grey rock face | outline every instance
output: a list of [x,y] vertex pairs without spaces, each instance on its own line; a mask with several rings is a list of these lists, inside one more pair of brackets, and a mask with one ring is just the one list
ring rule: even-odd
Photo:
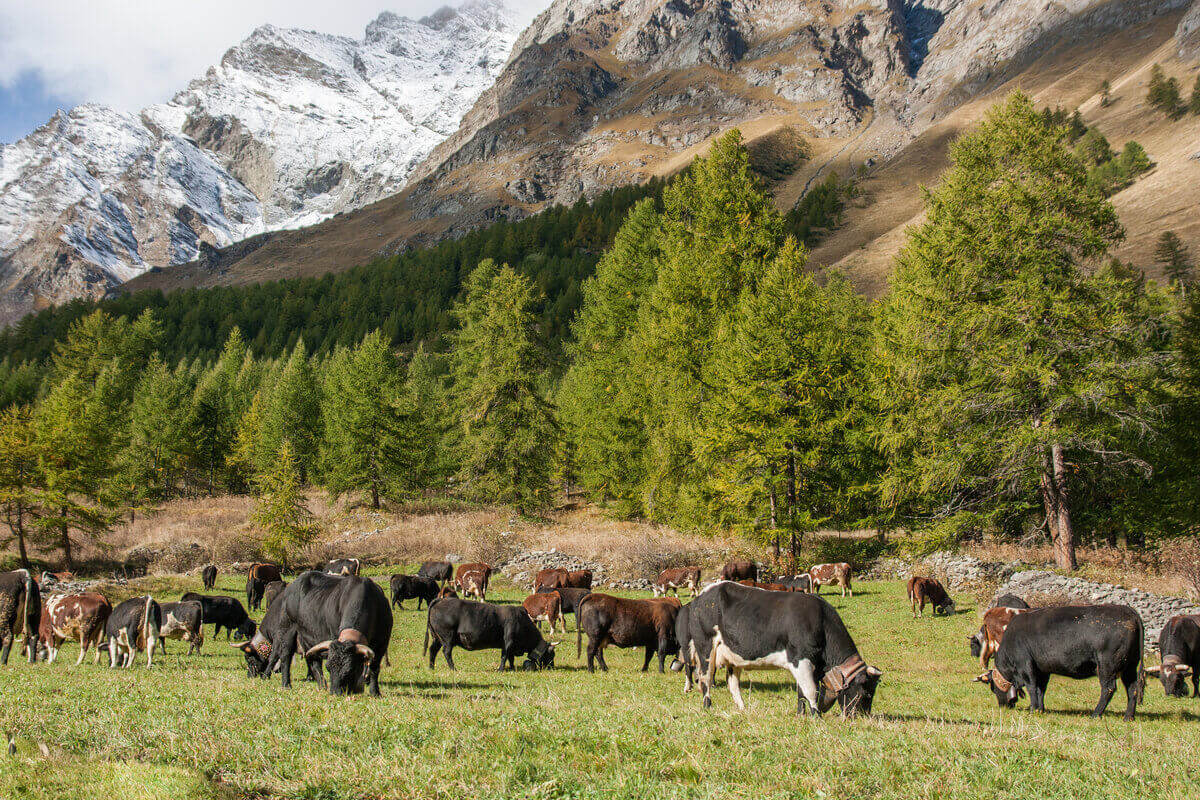
[[1178,54],[1180,59],[1188,61],[1200,59],[1200,0],[1196,0],[1190,7],[1178,26],[1176,33],[1176,39],[1178,46]]

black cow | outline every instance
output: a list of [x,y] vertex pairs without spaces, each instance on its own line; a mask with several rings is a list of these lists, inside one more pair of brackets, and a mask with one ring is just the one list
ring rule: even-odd
[[1159,639],[1159,647],[1162,665],[1146,668],[1146,672],[1159,678],[1167,695],[1173,697],[1187,697],[1187,679],[1190,674],[1192,682],[1193,696],[1200,696],[1200,615],[1178,615],[1171,618],[1162,629]]
[[973,679],[991,686],[1001,708],[1012,708],[1023,693],[1028,692],[1032,710],[1045,712],[1045,693],[1050,675],[1062,675],[1076,680],[1099,676],[1101,696],[1091,716],[1102,716],[1116,690],[1118,678],[1124,684],[1127,696],[1126,720],[1133,720],[1144,689],[1144,679],[1141,669],[1144,628],[1142,620],[1136,611],[1126,605],[1094,605],[1049,607],[1028,610],[1014,616],[1005,631],[994,659],[995,666]]
[[739,709],[745,709],[740,693],[741,672],[747,669],[781,668],[790,672],[796,682],[798,714],[823,713],[837,701],[846,716],[870,713],[881,671],[865,663],[841,618],[830,604],[814,594],[767,591],[730,582],[719,582],[708,587],[689,605],[687,645],[706,708],[711,705],[711,688],[717,668],[727,667],[729,688]]
[[453,565],[447,561],[427,561],[422,564],[417,573],[417,577],[426,577],[442,583],[452,580],[453,576]]
[[263,592],[263,596],[262,601],[263,605],[269,609],[272,602],[287,586],[287,582],[278,579],[267,584]]
[[189,643],[188,655],[199,651],[203,644],[203,629],[204,620],[202,603],[197,600],[183,600],[160,604],[162,619],[162,625],[159,632],[158,647],[166,654],[165,640],[168,638],[179,639]]
[[561,598],[561,615],[571,614],[576,616],[576,626],[578,631],[578,616],[576,612],[583,599],[592,593],[590,589],[561,587],[557,589],[547,590],[544,592],[557,591]]
[[689,606],[684,606],[676,613],[675,624],[675,638],[677,654],[671,665],[671,670],[677,672],[682,671],[684,676],[684,693],[690,692],[693,684],[695,658],[692,643],[692,636],[690,626],[691,620]]
[[211,564],[203,567],[201,573],[204,590],[210,590],[214,587],[218,572],[217,567]]
[[201,604],[204,624],[214,624],[214,637],[219,634],[221,629],[225,627],[228,641],[233,632],[246,639],[254,635],[256,626],[238,599],[227,596],[212,596],[189,592],[181,596],[180,601],[196,601]]
[[161,607],[150,595],[128,599],[115,607],[107,620],[105,634],[108,641],[110,656],[110,667],[132,667],[137,651],[145,651],[147,655],[147,667],[152,666],[152,660],[162,621]]
[[403,609],[403,600],[414,599],[418,601],[418,611],[423,601],[427,606],[437,597],[439,589],[438,582],[431,577],[397,574],[390,577],[391,605]]
[[338,575],[358,575],[360,570],[361,564],[360,560],[356,558],[343,558],[328,561],[324,567],[324,571],[329,574]]
[[[379,671],[388,649],[393,625],[392,613],[384,593],[374,581],[357,576],[335,576],[310,570],[289,584],[269,608],[263,622],[271,637],[264,657],[262,642],[257,636],[244,646],[250,671],[269,674],[276,663],[280,667],[282,687],[289,688],[292,656],[301,650],[312,674],[316,673],[319,682],[324,683],[318,668],[322,658],[329,675],[328,689],[334,696],[362,692],[366,681],[373,696],[379,696]],[[251,661],[267,660],[260,666]]]
[[812,583],[811,576],[806,573],[787,577],[778,577],[774,582],[797,592],[812,592]]
[[999,607],[1017,609],[1030,609],[1029,604],[1021,598],[1011,593],[1002,595],[994,599],[990,607],[994,608]]
[[35,663],[37,655],[37,643],[42,611],[42,606],[39,588],[31,573],[26,568],[0,574],[0,665],[7,665],[12,644],[18,634],[23,634],[22,648],[26,650],[29,663]]
[[282,568],[277,565],[268,563],[256,563],[251,565],[247,573],[246,593],[247,597],[247,605],[250,610],[256,610],[260,608],[265,588],[268,584],[274,581],[282,580]]
[[452,670],[456,669],[452,657],[452,649],[457,645],[469,651],[488,649],[500,649],[500,672],[507,667],[515,669],[515,656],[529,654],[521,668],[527,670],[554,667],[555,647],[545,640],[535,624],[521,606],[503,606],[451,598],[438,599],[429,607],[424,651],[429,653],[429,667],[433,670],[439,649],[444,649],[444,656],[447,666]]

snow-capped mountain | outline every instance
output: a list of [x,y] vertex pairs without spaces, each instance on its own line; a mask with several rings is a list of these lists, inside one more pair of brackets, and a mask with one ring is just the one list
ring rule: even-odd
[[9,322],[35,307],[80,296],[97,296],[151,267],[194,260],[204,242],[219,248],[260,232],[308,225],[398,192],[415,166],[450,133],[503,66],[526,18],[501,0],[472,0],[416,21],[385,11],[367,27],[362,40],[264,25],[170,101],[130,114],[91,104],[60,113],[21,141],[0,148],[0,321]]

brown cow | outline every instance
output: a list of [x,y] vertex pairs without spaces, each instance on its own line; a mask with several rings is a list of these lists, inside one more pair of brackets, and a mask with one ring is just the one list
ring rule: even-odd
[[522,606],[530,617],[540,628],[541,621],[548,621],[552,636],[556,631],[556,626],[561,623],[563,633],[566,633],[565,619],[562,614],[562,599],[557,590],[546,593],[535,593],[530,595],[523,601]]
[[591,589],[593,581],[593,572],[589,569],[570,571],[567,574],[567,579],[564,585],[565,588]]
[[907,583],[907,595],[911,605],[914,618],[923,615],[924,608],[927,602],[931,604],[935,616],[939,613],[949,616],[955,614],[955,605],[942,584],[934,578],[913,575]]
[[95,647],[95,663],[99,663],[106,622],[112,610],[111,604],[102,594],[91,592],[73,595],[61,595],[50,597],[43,607],[38,636],[39,646],[47,653],[47,663],[53,663],[63,642],[67,640],[74,640],[80,642],[80,652],[75,666],[82,662],[89,648]]
[[246,591],[249,610],[257,610],[260,606],[266,586],[272,582],[282,580],[282,568],[278,565],[267,563],[255,563],[248,569]]
[[999,649],[1004,633],[1014,617],[1027,612],[1028,608],[1021,609],[1002,606],[998,606],[989,609],[985,612],[982,625],[979,631],[969,637],[972,655],[978,656],[982,670],[987,670],[990,661]]
[[589,641],[587,653],[589,673],[594,671],[594,661],[598,661],[602,670],[607,672],[607,666],[603,653],[605,647],[611,644],[621,648],[646,647],[646,653],[642,671],[646,671],[654,654],[658,653],[660,673],[664,672],[665,657],[678,652],[675,634],[675,619],[682,605],[676,597],[667,597],[639,600],[624,599],[604,594],[592,593],[580,603],[576,613],[577,629],[577,659],[582,651],[582,635],[586,631]]
[[779,583],[761,583],[749,580],[742,580],[735,583],[755,588],[762,589],[767,591],[790,592],[796,591],[792,587]]
[[848,593],[853,596],[851,585],[851,567],[847,562],[817,564],[808,571],[814,593],[819,594],[821,585],[833,585],[841,588],[841,596],[845,597]]
[[440,589],[436,599],[440,599],[448,597],[458,598],[459,595],[451,585],[447,584]]
[[669,591],[677,596],[680,587],[688,587],[693,598],[698,593],[700,584],[701,572],[698,567],[683,567],[666,569],[662,571],[653,585],[654,596],[665,596]]
[[470,563],[460,565],[457,570],[455,581],[455,585],[459,592],[468,597],[473,596],[477,597],[481,602],[485,602],[488,585],[493,569],[485,563]]
[[570,573],[566,569],[560,568],[545,568],[538,571],[535,576],[533,587],[533,593],[548,591],[567,586],[567,582]]
[[746,580],[758,581],[758,568],[756,564],[750,561],[736,560],[725,564],[721,571],[720,576],[721,580],[735,581]]

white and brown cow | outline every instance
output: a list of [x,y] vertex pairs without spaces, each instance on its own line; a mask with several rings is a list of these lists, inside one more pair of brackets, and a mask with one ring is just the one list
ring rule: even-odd
[[202,603],[197,600],[184,600],[177,602],[161,603],[162,624],[157,642],[162,652],[166,653],[165,639],[169,638],[183,641],[189,644],[188,655],[199,652],[204,642],[203,624],[205,622]]
[[981,669],[986,670],[991,659],[998,651],[1005,632],[1015,616],[1028,612],[1028,608],[1023,609],[1001,606],[988,609],[985,613],[981,628],[970,637],[971,654],[979,658]]
[[535,593],[530,595],[523,601],[522,606],[531,619],[540,629],[540,625],[543,621],[548,622],[551,634],[556,633],[556,627],[561,624],[563,634],[567,633],[562,611],[562,597],[557,589],[547,593]]
[[698,567],[682,567],[680,568],[670,568],[662,571],[653,585],[654,596],[664,596],[669,592],[677,595],[680,588],[686,587],[693,597],[698,593],[700,584],[701,572]]
[[814,565],[808,572],[813,593],[820,594],[820,587],[824,585],[840,586],[842,598],[848,594],[853,597],[851,585],[852,570],[849,563],[840,562],[838,563],[827,563]]
[[51,596],[43,606],[38,635],[40,648],[45,652],[47,663],[53,663],[63,642],[69,640],[77,641],[81,644],[76,666],[82,662],[89,648],[95,648],[95,662],[99,663],[106,625],[112,610],[111,604],[102,594],[89,592],[80,594]]

